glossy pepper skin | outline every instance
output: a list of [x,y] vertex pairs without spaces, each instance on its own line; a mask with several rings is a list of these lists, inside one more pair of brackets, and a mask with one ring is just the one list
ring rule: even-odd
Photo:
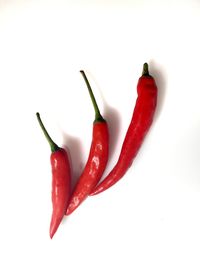
[[100,193],[106,190],[112,186],[120,180],[125,174],[131,165],[138,152],[149,129],[152,124],[157,102],[157,87],[155,81],[153,77],[149,75],[147,62],[143,67],[143,75],[139,79],[137,86],[137,91],[138,95],[130,124],[127,131],[121,150],[117,163],[111,171],[107,176],[89,195],[95,195]]
[[65,214],[67,207],[69,199],[70,193],[70,180],[71,182],[70,173],[70,167],[67,153],[64,149],[60,148],[59,150],[52,153],[50,158],[52,170],[52,203],[53,209],[50,226],[50,236],[52,239],[59,226]]
[[89,90],[90,96],[94,106],[95,112],[95,120],[93,124],[93,129],[92,140],[89,154],[87,162],[81,175],[77,183],[70,199],[69,205],[67,209],[66,215],[70,215],[86,198],[91,192],[97,184],[101,178],[106,167],[108,159],[109,149],[109,135],[108,126],[106,122],[101,115],[92,91],[88,81],[83,71],[81,71]]
[[49,234],[52,239],[57,230],[66,212],[70,194],[71,174],[69,160],[67,152],[62,148],[58,147],[53,141],[47,132],[41,120],[39,113],[36,113],[37,118],[46,138],[50,145],[52,153],[51,152],[50,160],[52,171],[52,203],[53,209],[52,213]]

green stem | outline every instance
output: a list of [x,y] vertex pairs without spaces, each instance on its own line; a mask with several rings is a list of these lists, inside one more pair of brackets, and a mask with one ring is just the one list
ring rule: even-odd
[[100,122],[105,121],[102,116],[99,109],[95,98],[92,90],[88,80],[83,70],[80,71],[80,72],[82,75],[86,84],[90,95],[91,101],[92,101],[95,112],[95,121],[93,122]]
[[144,63],[143,66],[142,76],[151,76],[149,75],[148,64],[147,63]]
[[45,127],[44,126],[44,125],[40,117],[40,115],[37,111],[36,115],[41,128],[51,148],[51,151],[54,152],[60,149],[54,142],[49,135]]

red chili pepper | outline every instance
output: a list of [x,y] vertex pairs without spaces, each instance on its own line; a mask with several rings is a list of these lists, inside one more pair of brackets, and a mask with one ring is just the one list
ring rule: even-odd
[[53,209],[50,226],[50,238],[54,238],[53,237],[59,226],[66,211],[69,199],[70,193],[70,187],[71,179],[70,166],[68,157],[67,153],[64,149],[57,146],[53,141],[46,130],[43,124],[39,113],[36,113],[36,114],[38,121],[51,148],[52,153],[50,157],[50,160],[52,168],[52,199]]
[[98,107],[93,93],[84,71],[80,71],[87,85],[88,90],[94,107],[95,113],[95,119],[93,125],[93,132],[92,141],[91,145],[88,159],[84,169],[75,187],[75,189],[70,199],[69,206],[68,206],[66,215],[70,214],[82,203],[91,192],[97,184],[101,178],[105,169],[108,159],[109,142],[109,138],[108,127],[106,122],[100,113],[99,109]]
[[111,171],[107,176],[89,195],[95,195],[100,193],[106,190],[113,185],[122,178],[130,166],[131,166],[132,162],[136,156],[138,151],[141,146],[144,139],[152,123],[156,107],[157,99],[157,87],[153,77],[149,75],[148,66],[147,62],[143,66],[143,73],[138,82],[137,89],[138,96],[129,127],[127,131],[117,163]]

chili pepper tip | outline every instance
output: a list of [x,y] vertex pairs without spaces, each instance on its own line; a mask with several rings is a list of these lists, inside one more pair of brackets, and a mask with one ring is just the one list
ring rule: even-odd
[[143,66],[142,76],[149,76],[148,63],[144,63]]

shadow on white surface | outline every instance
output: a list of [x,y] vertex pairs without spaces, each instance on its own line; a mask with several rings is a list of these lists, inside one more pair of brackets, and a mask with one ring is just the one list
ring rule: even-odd
[[158,88],[158,92],[157,107],[155,114],[155,121],[159,117],[163,107],[165,99],[166,93],[166,87],[167,83],[165,78],[166,76],[162,67],[153,60],[150,60],[149,65],[149,71],[150,73],[154,78],[156,82]]
[[73,191],[73,189],[82,171],[83,167],[83,148],[81,142],[79,138],[75,137],[63,132],[62,134],[63,136],[63,145],[64,147],[67,151],[69,156],[71,168],[72,182],[71,187]]
[[117,145],[120,132],[120,127],[121,123],[119,111],[116,109],[108,105],[106,101],[104,101],[104,117],[106,120],[108,124],[109,130],[109,151],[109,158],[108,165],[114,154],[115,153],[116,145]]

